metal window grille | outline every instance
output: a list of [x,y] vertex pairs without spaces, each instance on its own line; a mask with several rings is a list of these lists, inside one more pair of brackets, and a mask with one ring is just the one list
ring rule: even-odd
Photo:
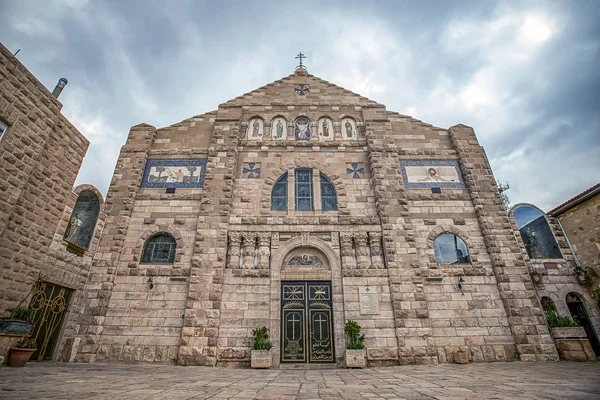
[[440,264],[468,263],[470,262],[468,250],[463,240],[455,234],[449,233],[443,233],[434,238],[434,249],[436,261]]
[[295,169],[295,211],[314,211],[313,194],[313,177],[311,169]]
[[142,263],[161,264],[172,264],[175,258],[176,242],[172,236],[168,234],[160,234],[151,238],[147,243],[144,249]]
[[337,196],[334,185],[331,182],[323,173],[320,173],[321,200],[321,207],[323,211],[338,211],[337,200]]
[[271,200],[271,211],[287,211],[287,205],[288,199],[287,195],[288,181],[288,174],[286,173],[280,177],[273,187],[272,191]]

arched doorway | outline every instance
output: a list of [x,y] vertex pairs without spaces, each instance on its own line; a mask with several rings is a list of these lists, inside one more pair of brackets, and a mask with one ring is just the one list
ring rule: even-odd
[[600,343],[586,311],[585,307],[579,296],[573,292],[566,295],[566,302],[573,319],[583,327],[596,356],[600,358]]
[[272,282],[274,290],[272,299],[277,318],[272,320],[272,331],[277,356],[276,365],[289,365],[304,363],[334,364],[341,361],[336,359],[336,354],[343,354],[343,305],[341,301],[333,301],[342,297],[341,280],[341,267],[339,263],[339,255],[323,240],[314,237],[304,238],[296,237],[285,242],[274,254],[272,265]]

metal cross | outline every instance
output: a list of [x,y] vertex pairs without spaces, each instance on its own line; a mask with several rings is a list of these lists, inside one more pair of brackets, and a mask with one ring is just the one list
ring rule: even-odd
[[318,323],[319,329],[319,335],[317,339],[318,340],[322,340],[323,336],[322,327],[322,323],[327,322],[327,319],[323,319],[323,315],[322,313],[318,313],[317,316],[314,320],[315,323]]
[[293,312],[292,317],[289,321],[292,323],[292,339],[290,340],[296,340],[295,335],[296,330],[295,328],[296,322],[300,322],[300,319],[295,319],[297,315],[298,314],[294,313]]
[[300,60],[300,64],[298,65],[303,66],[302,62],[302,58],[306,58],[306,57],[301,51],[295,58]]

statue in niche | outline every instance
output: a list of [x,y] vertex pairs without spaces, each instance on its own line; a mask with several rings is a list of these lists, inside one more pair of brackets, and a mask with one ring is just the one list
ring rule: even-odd
[[276,126],[276,133],[275,138],[278,139],[282,138],[283,136],[283,125],[281,120],[278,120]]
[[69,222],[66,232],[64,236],[67,241],[73,242],[74,237],[77,235],[78,231],[83,224],[82,216],[78,213],[73,215]]

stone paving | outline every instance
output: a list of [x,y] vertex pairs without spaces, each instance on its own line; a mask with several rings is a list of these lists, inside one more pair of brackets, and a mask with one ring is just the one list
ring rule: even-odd
[[3,366],[0,370],[0,398],[5,399],[262,399],[436,399],[442,400],[457,399],[600,399],[600,362],[577,363],[559,362],[531,363],[513,362],[509,363],[484,363],[464,365],[406,366],[352,370],[345,369],[305,370],[253,370],[142,364],[77,364],[31,363],[20,369]]

